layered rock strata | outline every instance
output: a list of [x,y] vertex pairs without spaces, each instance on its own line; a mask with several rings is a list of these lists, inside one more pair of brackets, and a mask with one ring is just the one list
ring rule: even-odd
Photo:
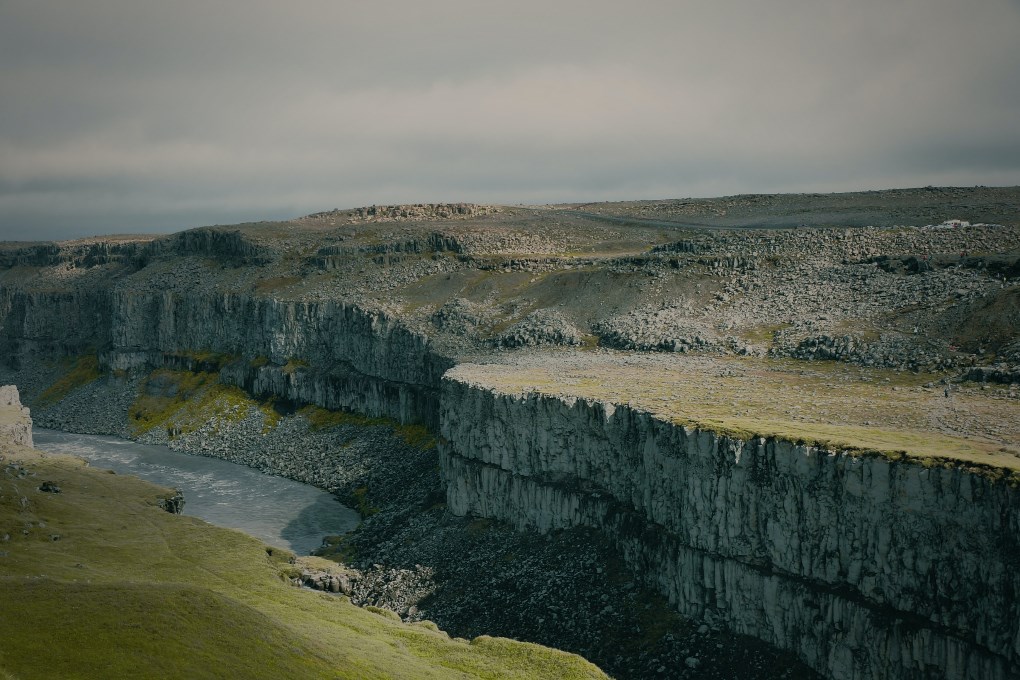
[[686,615],[720,621],[730,628],[792,651],[813,668],[840,680],[875,678],[1009,678],[1020,671],[1020,493],[1005,482],[958,467],[945,468],[860,456],[770,439],[741,440],[670,423],[629,407],[567,398],[503,393],[470,380],[470,366],[462,365],[446,375],[441,392],[441,463],[451,512],[499,519],[545,531],[578,526],[597,527],[613,540],[631,565]]

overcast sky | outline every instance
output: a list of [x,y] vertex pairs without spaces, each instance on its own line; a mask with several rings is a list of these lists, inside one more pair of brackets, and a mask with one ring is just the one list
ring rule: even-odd
[[279,0],[0,0],[0,239],[62,238],[103,233],[169,231],[200,225],[292,217],[331,208],[393,203],[455,201],[527,203],[723,195],[748,192],[837,191],[929,185],[1020,185],[1020,0],[763,0],[645,1]]

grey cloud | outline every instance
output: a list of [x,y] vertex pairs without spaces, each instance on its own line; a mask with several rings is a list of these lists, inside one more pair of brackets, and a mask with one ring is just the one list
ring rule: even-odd
[[166,230],[202,224],[291,216],[333,207],[420,200],[532,202],[704,195],[750,191],[847,190],[936,183],[1020,184],[1020,88],[1015,86],[1020,67],[1020,7],[1004,0],[967,5],[946,0],[864,1],[847,5],[803,0],[611,3],[590,1],[482,3],[472,0],[349,2],[140,2],[96,0],[88,3],[15,1],[0,5],[0,194],[0,238],[56,237],[100,231]]

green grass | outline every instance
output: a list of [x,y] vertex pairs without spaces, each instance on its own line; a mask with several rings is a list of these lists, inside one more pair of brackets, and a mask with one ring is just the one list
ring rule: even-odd
[[102,374],[100,369],[97,354],[88,354],[79,357],[70,364],[67,371],[52,385],[41,393],[37,400],[38,405],[46,405],[58,402],[74,390],[90,383],[99,378]]
[[299,414],[305,417],[309,423],[312,430],[317,431],[340,426],[376,426],[389,427],[403,442],[409,446],[423,451],[432,449],[437,446],[436,436],[423,425],[419,424],[400,424],[391,418],[366,416],[361,414],[339,410],[334,411],[314,405],[308,405],[299,410]]
[[745,330],[741,333],[741,337],[751,343],[765,345],[771,347],[775,337],[775,333],[791,326],[787,323],[773,324],[756,326]]
[[407,425],[397,425],[393,428],[395,433],[406,444],[411,447],[421,450],[429,450],[437,447],[437,440],[434,434],[423,425],[417,424],[409,424]]
[[255,284],[255,292],[263,295],[284,289],[297,284],[302,281],[301,277],[295,276],[281,276],[261,279]]
[[[1020,479],[1020,403],[976,386],[955,387],[951,400],[944,397],[942,387],[926,387],[936,376],[855,367],[835,362],[804,362],[742,358],[649,357],[621,353],[605,356],[565,353],[530,365],[460,366],[451,375],[507,393],[535,393],[576,397],[630,405],[678,425],[698,427],[742,439],[773,437],[867,455],[881,455],[893,459],[908,458],[927,465],[970,464],[990,469],[1001,469]],[[970,432],[961,435],[950,429],[958,422],[966,422]]]
[[332,563],[346,564],[355,561],[357,557],[357,552],[356,548],[350,540],[345,536],[327,536],[323,538],[323,544],[312,553]]
[[346,411],[325,409],[314,405],[307,405],[298,412],[307,419],[313,431],[322,430],[343,425],[365,426],[382,425],[393,425],[394,421],[385,418],[371,417]]
[[195,372],[160,369],[152,372],[140,386],[138,395],[129,409],[129,419],[136,436],[157,428],[166,428],[173,436],[193,432],[214,418],[224,423],[236,423],[245,418],[251,408],[257,408],[262,412],[264,421],[264,432],[276,426],[281,418],[270,401],[257,401],[238,387],[220,384],[218,373],[210,372]]
[[[264,422],[263,433],[277,426],[281,418],[272,398],[260,401],[255,399],[238,387],[220,384],[218,373],[181,371],[166,369],[155,370],[142,382],[137,396],[129,409],[129,419],[135,435],[141,435],[155,428],[164,428],[173,436],[190,433],[212,421],[228,424],[239,422],[254,408],[261,410]],[[313,405],[307,405],[298,412],[307,419],[312,430],[317,431],[345,425],[362,427],[377,426],[390,428],[408,446],[424,451],[437,447],[436,437],[421,424],[401,424],[390,418],[367,416],[347,411],[326,409]],[[299,360],[293,360],[294,367],[305,365]]]
[[[283,577],[296,571],[289,553],[275,548],[270,556],[264,544],[239,532],[214,527],[192,517],[170,515],[155,505],[169,491],[143,481],[90,468],[77,458],[6,449],[7,462],[25,466],[34,476],[19,478],[1,469],[0,529],[12,535],[0,560],[0,678],[402,678],[605,678],[596,668],[576,656],[528,644],[484,637],[469,642],[452,639],[428,625],[407,625],[353,606],[346,598],[295,588]],[[58,495],[36,492],[40,479],[55,481],[64,491]],[[30,500],[24,509],[19,501],[22,495]]]

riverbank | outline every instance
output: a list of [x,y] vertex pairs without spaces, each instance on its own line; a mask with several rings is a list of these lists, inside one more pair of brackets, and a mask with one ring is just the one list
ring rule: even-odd
[[[298,558],[239,532],[215,527],[197,519],[165,512],[159,505],[172,491],[137,479],[87,467],[79,458],[38,452],[7,437],[0,442],[0,574],[0,640],[0,676],[30,678],[188,677],[193,678],[275,677],[340,678],[424,678],[508,677],[523,678],[605,678],[597,668],[579,658],[559,651],[497,638],[452,639],[429,622],[407,626],[386,613],[353,606],[346,598],[327,596],[291,586],[303,568],[337,569],[316,558]],[[6,419],[11,407],[0,407]]]
[[[225,417],[215,403],[195,395],[206,411],[189,413],[199,424],[171,439],[163,426],[135,436],[138,441],[165,444],[176,450],[218,457],[331,490],[343,503],[360,508],[365,516],[357,530],[326,552],[329,558],[342,561],[349,575],[344,587],[355,604],[385,608],[411,622],[429,619],[455,636],[498,635],[535,642],[580,654],[619,678],[817,678],[794,659],[755,639],[727,632],[716,620],[680,619],[665,599],[643,585],[599,532],[581,529],[542,534],[489,520],[450,515],[434,439],[410,439],[397,423],[324,410],[299,409],[278,416],[272,428],[266,429],[266,411],[250,397],[242,414]],[[108,374],[70,391],[62,400],[33,412],[40,426],[92,431],[102,428],[131,436],[131,390],[143,390],[143,378]],[[42,394],[55,378],[45,367],[37,365],[18,372],[30,395]]]
[[171,450],[164,446],[147,445],[120,438],[105,436],[76,434],[34,427],[33,434],[35,448],[47,452],[82,457],[93,467],[112,470],[118,474],[135,476],[158,485],[179,490],[185,500],[182,513],[200,518],[218,526],[244,531],[269,545],[286,549],[298,555],[308,555],[320,547],[324,536],[348,533],[355,528],[361,519],[356,511],[343,505],[331,494],[315,487],[278,476],[263,474],[249,467],[216,458],[197,456]]

